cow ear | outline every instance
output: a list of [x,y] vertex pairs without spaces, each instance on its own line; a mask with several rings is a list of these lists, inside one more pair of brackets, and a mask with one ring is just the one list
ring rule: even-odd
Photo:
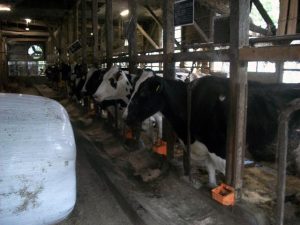
[[155,92],[160,93],[161,91],[161,85],[159,83],[156,87],[156,88]]

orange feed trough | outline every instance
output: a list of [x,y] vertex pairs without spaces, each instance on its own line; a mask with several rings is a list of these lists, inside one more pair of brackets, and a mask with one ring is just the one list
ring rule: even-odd
[[223,183],[221,185],[213,189],[212,190],[212,198],[219,202],[220,203],[227,206],[232,205],[230,206],[234,205],[235,201],[234,190],[234,188],[230,186]]
[[164,141],[160,140],[156,142],[153,147],[153,151],[161,155],[167,155],[167,143]]

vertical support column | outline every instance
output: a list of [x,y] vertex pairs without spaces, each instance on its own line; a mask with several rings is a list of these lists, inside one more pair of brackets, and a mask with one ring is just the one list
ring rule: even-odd
[[[172,60],[172,56],[171,55],[174,51],[174,32],[175,34],[174,27],[174,0],[170,0],[168,1],[163,1],[163,51],[164,55],[163,68],[164,73],[163,74],[164,78],[169,79],[175,79],[175,64]],[[167,144],[167,158],[169,159],[173,158],[174,146],[175,140],[170,124],[166,121],[164,119],[163,125],[164,133],[166,134]]]
[[93,33],[93,62],[96,67],[98,64],[98,13],[97,15],[98,7],[98,0],[93,0],[92,5],[92,15]]
[[129,61],[129,72],[133,74],[137,73],[136,72],[136,66],[137,46],[136,33],[137,25],[137,0],[129,0],[128,3],[130,15],[128,31],[128,41]]
[[112,0],[106,0],[106,12],[105,10],[106,16],[106,24],[105,22],[106,28],[106,54],[107,68],[110,68],[112,65],[113,47],[113,23],[112,4]]
[[57,37],[58,41],[57,46],[58,55],[59,53],[58,59],[55,60],[58,60],[58,62],[61,62],[62,54],[62,41],[63,37],[62,32],[63,29],[62,24],[57,31]]
[[0,92],[2,89],[3,91],[5,86],[8,81],[8,72],[6,68],[7,68],[7,64],[5,48],[5,41],[0,32]]
[[79,13],[78,9],[80,1],[78,1],[74,9],[74,17],[73,32],[73,41],[79,40],[78,39],[78,25],[79,17]]
[[278,83],[282,83],[283,81],[283,76],[284,68],[283,70],[284,66],[284,62],[276,62],[276,82]]
[[61,41],[61,60],[65,61],[67,57],[66,55],[67,51],[67,24],[66,20],[64,20],[61,26],[61,37],[60,35]]
[[83,72],[86,73],[87,71],[87,30],[86,26],[87,22],[86,11],[86,0],[81,0],[81,35],[81,39],[82,47],[81,52],[82,58]]
[[230,100],[229,98],[230,106],[228,119],[227,136],[227,146],[226,177],[227,183],[233,186],[236,191],[236,199],[239,200],[241,196],[242,180],[243,162],[245,146],[246,122],[247,92],[248,94],[247,85],[247,61],[240,61],[239,49],[248,45],[249,20],[250,0],[239,0],[235,1],[231,0],[230,3],[230,52],[231,56],[230,67]]
[[[70,46],[72,44],[73,40],[73,31],[72,26],[73,28],[72,24],[73,26],[72,20],[73,22],[73,17],[72,12],[71,12],[68,17],[68,45],[66,46]],[[73,63],[73,54],[70,54],[69,52],[69,63]]]

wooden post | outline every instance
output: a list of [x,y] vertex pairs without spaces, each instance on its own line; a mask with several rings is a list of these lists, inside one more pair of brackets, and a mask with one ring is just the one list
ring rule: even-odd
[[128,35],[128,39],[129,67],[129,72],[133,74],[137,73],[136,72],[136,66],[137,46],[136,33],[137,25],[137,0],[130,0],[128,1],[129,13],[130,11],[129,20]]
[[57,46],[57,50],[59,54],[58,58],[58,62],[61,62],[62,56],[62,41],[63,37],[62,32],[63,28],[62,25],[61,25],[58,30],[57,33],[57,38],[58,40],[57,43],[58,41]]
[[246,120],[247,94],[247,61],[240,61],[239,48],[248,45],[249,20],[250,0],[238,0],[236,1],[230,0],[230,13],[230,53],[231,57],[230,66],[230,96],[229,100],[230,104],[227,132],[227,146],[226,177],[227,183],[233,186],[237,192],[235,193],[237,200],[241,198],[242,178],[243,162],[245,146]]
[[98,7],[98,0],[93,0],[92,5],[92,15],[93,33],[93,52],[93,62],[95,66],[98,64],[98,13],[97,15]]
[[79,3],[77,3],[74,10],[74,22],[73,27],[74,25],[73,29],[74,28],[73,33],[74,37],[73,35],[73,41],[79,40],[78,39],[78,25],[79,17],[79,13],[78,9]]
[[[73,41],[79,40],[78,33],[79,17],[79,10],[80,0],[78,0],[75,6],[74,10],[73,31]],[[74,57],[77,62],[79,61],[77,61],[78,55],[80,53],[76,52],[78,53],[74,53],[73,57]]]
[[[163,62],[164,70],[163,74],[164,78],[169,79],[175,79],[175,64],[172,60],[171,56],[174,52],[174,39],[175,41],[174,35],[175,31],[174,30],[174,0],[171,0],[167,1],[163,1],[163,48],[164,58]],[[163,127],[165,135],[166,133],[167,145],[167,156],[168,160],[173,158],[174,148],[175,139],[170,125],[168,122],[164,120],[163,123]]]
[[86,73],[87,73],[87,30],[86,26],[87,22],[86,9],[86,0],[81,0],[81,36],[81,41],[82,45],[81,54],[82,58],[83,72]]
[[110,0],[106,0],[106,12],[105,10],[106,16],[106,54],[107,68],[110,68],[112,65],[113,47],[113,22],[112,5],[112,1]]
[[283,70],[284,66],[284,62],[280,61],[281,62],[276,62],[276,79],[277,83],[282,83],[283,81],[283,76],[284,68]]
[[8,79],[8,72],[6,68],[7,68],[7,64],[5,48],[5,38],[2,37],[1,32],[0,35],[0,91],[3,90],[4,90],[6,83],[7,85]]

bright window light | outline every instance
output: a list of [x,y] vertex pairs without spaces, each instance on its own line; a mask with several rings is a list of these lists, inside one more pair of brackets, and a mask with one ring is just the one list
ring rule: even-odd
[[25,19],[25,20],[28,25],[29,22],[30,24],[32,20],[28,18]]
[[7,5],[0,4],[0,11],[11,11],[11,7]]
[[127,8],[125,11],[124,9],[121,13],[120,11],[120,15],[123,17],[125,17],[129,14],[129,10]]

